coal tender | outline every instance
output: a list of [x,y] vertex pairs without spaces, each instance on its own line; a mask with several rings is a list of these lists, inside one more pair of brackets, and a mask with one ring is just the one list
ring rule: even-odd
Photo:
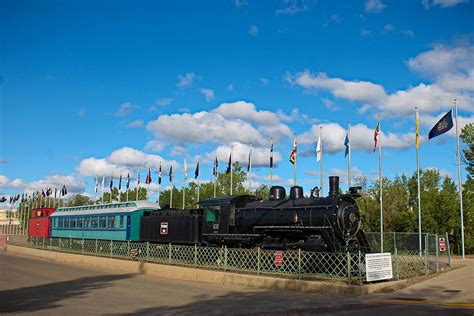
[[303,188],[299,186],[291,186],[288,198],[284,187],[274,185],[270,190],[269,200],[258,200],[255,196],[245,195],[213,198],[200,201],[200,209],[179,210],[167,208],[144,214],[141,225],[141,240],[151,242],[214,245],[226,245],[230,247],[242,247],[246,248],[259,247],[270,249],[296,249],[333,252],[346,251],[357,251],[368,252],[369,248],[365,235],[361,227],[361,216],[354,198],[360,196],[361,187],[351,187],[348,194],[340,194],[339,189],[339,177],[329,177],[330,190],[328,197],[319,197],[318,188],[313,189],[308,197],[304,197]]

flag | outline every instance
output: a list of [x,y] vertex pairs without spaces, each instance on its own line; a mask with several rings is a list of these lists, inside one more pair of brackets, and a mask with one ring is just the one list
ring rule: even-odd
[[373,152],[375,152],[377,147],[378,138],[380,127],[380,120],[378,120],[377,125],[374,132],[374,143]]
[[215,158],[213,172],[213,174],[216,178],[218,175],[218,162],[217,155]]
[[137,187],[140,183],[140,169],[138,169],[137,172]]
[[173,180],[173,167],[171,164],[169,174],[169,180],[171,184]]
[[46,196],[48,196],[49,197],[52,193],[52,189],[50,188],[48,188],[46,192]]
[[121,191],[122,183],[122,174],[120,174],[119,183],[119,188],[118,186],[119,191]]
[[297,153],[297,149],[296,134],[294,137],[293,147],[292,150],[290,154],[289,160],[292,164],[296,164]]
[[187,168],[186,159],[184,159],[183,172],[183,176],[185,181],[187,178]]
[[347,157],[349,153],[349,129],[346,134],[345,141],[344,140],[345,152],[345,157]]
[[127,178],[127,182],[126,187],[128,191],[130,184],[130,175],[128,172]]
[[46,195],[43,189],[42,191],[42,196],[45,197]]
[[195,173],[195,178],[196,180],[199,176],[200,170],[200,162],[199,160],[196,166]]
[[430,131],[429,134],[429,139],[431,139],[440,135],[450,130],[453,126],[452,114],[452,110],[451,110],[443,116],[434,126]]
[[146,184],[150,184],[152,181],[151,173],[151,169],[149,167],[148,169],[148,173],[146,179]]
[[232,154],[231,152],[229,156],[228,165],[226,171],[226,173],[230,173],[231,172],[232,164]]
[[320,132],[318,139],[316,150],[317,157],[317,161],[320,161],[322,158],[322,143],[321,134]]
[[63,196],[67,195],[68,191],[67,193],[67,189],[65,185],[63,185],[61,192],[62,196]]
[[248,172],[250,172],[251,166],[251,160],[252,148],[250,148],[248,159],[247,173]]
[[419,147],[419,115],[417,110],[416,113],[416,138],[415,143],[417,150]]
[[[98,178],[96,175],[95,181],[96,179],[95,184],[95,191],[97,194],[98,190]],[[56,196],[56,192],[55,193],[55,198]],[[56,191],[56,189],[54,190]]]
[[110,189],[112,192],[113,186],[113,174],[110,179]]
[[273,140],[271,140],[270,156],[270,168],[274,167],[273,166]]
[[55,189],[54,196],[55,200],[57,197],[57,193],[58,189],[56,187]]
[[7,199],[4,195],[0,200],[1,203],[2,201],[2,203],[7,201]]
[[160,160],[159,171],[159,173],[158,184],[161,184],[162,176],[162,165]]
[[101,186],[102,190],[102,194],[104,192],[105,180],[105,176],[103,176],[102,179],[102,188]]

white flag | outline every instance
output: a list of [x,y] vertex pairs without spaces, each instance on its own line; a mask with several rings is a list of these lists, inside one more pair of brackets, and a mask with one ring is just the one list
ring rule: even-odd
[[317,159],[317,161],[320,161],[322,157],[322,148],[321,133],[318,138],[318,141],[316,149]]
[[186,181],[187,177],[187,166],[185,158],[184,161],[184,167],[183,165],[184,173],[184,178]]

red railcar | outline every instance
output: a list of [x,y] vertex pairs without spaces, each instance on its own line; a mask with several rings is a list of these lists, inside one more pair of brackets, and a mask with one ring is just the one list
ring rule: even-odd
[[29,224],[28,235],[31,237],[50,237],[50,223],[51,225],[50,215],[56,210],[53,208],[36,208],[38,209],[33,209],[31,215]]

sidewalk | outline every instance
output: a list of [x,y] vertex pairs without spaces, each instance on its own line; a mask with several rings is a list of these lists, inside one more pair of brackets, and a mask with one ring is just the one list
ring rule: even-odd
[[372,298],[381,299],[388,301],[395,302],[426,304],[432,304],[450,306],[469,307],[474,308],[474,259],[455,259],[454,264],[456,266],[464,265],[462,267],[410,286],[404,289],[395,292],[371,295]]

